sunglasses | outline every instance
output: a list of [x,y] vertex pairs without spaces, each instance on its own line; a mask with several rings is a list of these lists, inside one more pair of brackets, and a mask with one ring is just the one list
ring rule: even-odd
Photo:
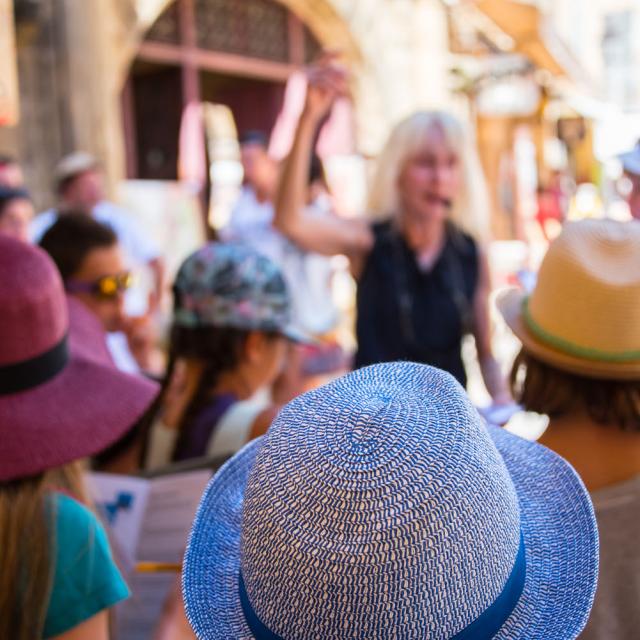
[[68,280],[65,284],[66,291],[70,293],[88,293],[100,299],[107,300],[113,299],[130,288],[133,283],[134,279],[130,272],[124,272],[119,274],[104,276],[93,282],[85,282],[73,280]]

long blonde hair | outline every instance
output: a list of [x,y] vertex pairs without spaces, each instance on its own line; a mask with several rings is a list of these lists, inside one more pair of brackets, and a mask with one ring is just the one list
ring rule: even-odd
[[0,484],[0,597],[0,638],[10,638],[14,640],[33,640],[41,638],[49,602],[54,570],[55,528],[55,503],[45,501],[50,491],[61,490],[82,501],[87,499],[83,480],[81,463],[74,462],[66,466],[51,470],[37,476],[6,482]]
[[488,232],[489,214],[488,194],[478,155],[472,143],[471,137],[459,120],[450,114],[442,111],[419,111],[399,122],[392,131],[383,150],[380,154],[369,194],[368,211],[373,218],[378,220],[392,217],[400,213],[401,205],[398,184],[400,175],[408,159],[420,151],[424,146],[427,134],[436,126],[443,132],[447,143],[456,154],[462,166],[462,187],[454,199],[449,219],[458,227],[480,241],[485,240]]

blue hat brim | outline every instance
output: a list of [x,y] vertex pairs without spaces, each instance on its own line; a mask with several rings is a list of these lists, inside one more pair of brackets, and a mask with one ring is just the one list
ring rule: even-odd
[[[509,471],[520,501],[522,534],[526,548],[527,570],[523,593],[513,612],[495,637],[500,640],[510,640],[538,638],[574,639],[585,626],[595,593],[598,569],[598,536],[593,508],[584,484],[570,465],[544,446],[524,440],[501,429],[489,426],[489,432]],[[183,575],[183,593],[189,622],[200,639],[253,639],[240,607],[238,591],[242,506],[245,487],[262,440],[260,438],[249,443],[222,467],[208,485],[195,518],[185,556]]]

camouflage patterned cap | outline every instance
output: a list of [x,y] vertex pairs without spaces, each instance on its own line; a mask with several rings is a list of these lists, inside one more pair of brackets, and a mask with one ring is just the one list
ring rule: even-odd
[[222,327],[273,332],[279,333],[296,342],[309,342],[308,338],[291,324],[292,304],[285,280],[276,264],[266,257],[243,245],[228,243],[211,242],[191,255],[181,264],[174,283],[174,324],[184,328]]

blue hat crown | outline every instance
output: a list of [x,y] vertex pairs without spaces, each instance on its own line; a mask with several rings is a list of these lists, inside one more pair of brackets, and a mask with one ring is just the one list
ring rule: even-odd
[[283,409],[265,438],[249,476],[243,506],[240,562],[241,582],[252,613],[269,631],[281,637],[379,637],[381,628],[404,630],[403,637],[451,638],[482,616],[499,598],[509,580],[521,551],[520,513],[516,491],[502,459],[465,392],[452,377],[440,370],[408,362],[364,368],[293,401]]

